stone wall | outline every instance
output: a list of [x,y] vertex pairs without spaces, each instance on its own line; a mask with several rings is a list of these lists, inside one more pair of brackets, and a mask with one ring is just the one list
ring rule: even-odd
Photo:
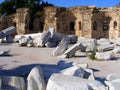
[[29,9],[27,8],[19,8],[21,9],[17,9],[16,20],[16,24],[17,34],[23,34],[27,33],[28,30],[29,32],[29,26],[30,18]]
[[14,21],[15,15],[11,15],[9,16],[5,16],[2,18],[0,18],[0,31],[11,26],[16,26],[16,23]]
[[25,8],[22,8],[18,9],[16,14],[11,16],[5,16],[0,22],[0,30],[1,30],[8,27],[12,25],[15,26],[16,26],[17,32],[17,34],[23,34],[37,32],[42,32],[47,30],[50,28],[54,28],[55,31],[64,34],[74,34],[81,37],[96,38],[105,38],[116,39],[120,37],[120,7],[102,8],[98,8],[94,6],[86,6],[76,7],[66,8],[53,6],[49,6],[44,8],[44,12],[37,12],[35,17],[33,21],[33,28],[34,29],[30,30],[29,29],[30,16],[29,9]]

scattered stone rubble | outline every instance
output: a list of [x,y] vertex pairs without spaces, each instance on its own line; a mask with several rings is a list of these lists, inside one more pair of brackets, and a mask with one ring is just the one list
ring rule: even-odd
[[[34,90],[108,90],[106,86],[100,82],[95,79],[94,73],[92,69],[88,68],[88,65],[84,63],[82,65],[82,63],[64,62],[60,62],[55,66],[54,67],[48,66],[37,66],[33,68],[32,69],[29,74],[27,78],[20,77],[16,76],[0,76],[0,86],[1,90]],[[118,79],[119,82],[118,76],[115,76],[115,78],[113,77],[113,79]],[[27,82],[24,81],[28,80],[27,81]],[[111,80],[110,78],[109,80]],[[108,82],[107,80],[106,82]]]
[[[120,45],[120,38],[116,39],[118,40],[110,41],[109,39],[103,38],[102,38],[98,40],[92,38],[78,37],[75,35],[67,35],[61,34],[57,32],[55,32],[53,28],[51,28],[47,31],[45,31],[42,33],[31,34],[21,35],[16,35],[14,39],[12,35],[13,34],[14,34],[16,30],[15,27],[12,26],[8,28],[4,30],[3,29],[0,33],[0,36],[1,42],[5,41],[9,43],[15,42],[19,42],[20,47],[21,46],[34,47],[56,47],[52,54],[54,56],[62,56],[64,58],[70,58],[75,56],[77,50],[78,51],[79,51],[87,53],[95,52],[95,58],[99,60],[107,60],[112,59],[114,58],[114,54],[119,53],[120,51],[119,47],[116,47]],[[72,45],[72,46],[69,45],[73,44]]]
[[[119,83],[120,85],[120,75],[115,74],[111,75],[110,75],[106,78],[105,85],[96,80],[94,74],[93,70],[89,68],[87,64],[83,64],[70,62],[69,64],[67,63],[59,62],[57,66],[55,67],[47,67],[37,66],[32,69],[27,78],[27,82],[25,82],[24,78],[16,76],[0,76],[0,86],[1,90],[5,90],[3,89],[10,90],[119,90],[120,88]],[[8,43],[14,42],[18,42],[20,46],[35,47],[56,47],[54,51],[53,52],[53,56],[62,56],[65,58],[70,58],[75,56],[76,51],[79,51],[87,53],[95,52],[95,58],[99,60],[109,60],[114,58],[114,54],[119,53],[120,53],[120,46],[119,48],[120,43],[120,39],[118,39],[113,42],[112,42],[108,39],[103,38],[99,40],[81,37],[78,37],[74,35],[65,35],[58,33],[53,30],[44,31],[43,33],[30,34],[24,35],[16,35],[13,41],[12,35],[15,31],[15,27],[10,27],[0,32],[0,39],[2,40],[5,38]],[[2,51],[1,50],[0,55],[5,55],[9,53],[9,52]],[[72,44],[72,46],[69,45]]]

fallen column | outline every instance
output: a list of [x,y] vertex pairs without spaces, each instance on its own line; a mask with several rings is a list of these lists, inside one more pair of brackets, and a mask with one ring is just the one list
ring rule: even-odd
[[12,27],[9,27],[1,31],[4,33],[4,37],[8,36],[9,35],[14,34],[16,32],[16,28],[14,26],[10,26]]
[[58,56],[63,54],[68,47],[69,43],[69,39],[67,38],[63,38],[60,43],[53,52],[53,56]]

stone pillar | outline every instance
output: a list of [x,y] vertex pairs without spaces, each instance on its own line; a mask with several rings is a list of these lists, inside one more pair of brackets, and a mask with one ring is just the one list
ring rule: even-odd
[[21,9],[17,9],[17,13],[16,17],[17,21],[16,19],[16,24],[17,34],[25,34],[29,28],[29,24],[30,18],[29,9],[27,8],[19,8]]
[[50,28],[54,28],[55,32],[57,29],[57,19],[56,15],[57,11],[57,7],[50,7],[52,6],[44,8],[45,12],[45,18],[44,25],[44,29],[45,31],[49,29]]
[[82,29],[82,37],[84,37],[91,38],[92,36],[92,23],[91,18],[92,20],[92,15],[91,14],[93,13],[89,12],[91,13],[86,13],[86,11],[83,15]]

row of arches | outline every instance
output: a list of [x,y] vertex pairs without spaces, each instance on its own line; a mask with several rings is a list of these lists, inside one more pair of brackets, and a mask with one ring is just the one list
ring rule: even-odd
[[[109,28],[108,24],[109,25],[110,24],[106,21],[107,20],[103,21],[103,31],[107,31]],[[75,30],[75,24],[72,20],[72,22],[70,22],[69,27],[70,25],[70,30]],[[94,21],[93,24],[93,30],[97,30],[98,29],[98,25],[96,21]],[[113,23],[113,29],[116,29],[117,27],[117,22],[115,20]],[[82,26],[81,20],[79,23],[79,30],[83,29],[81,28]]]
[[[103,31],[105,31],[109,29],[109,25],[108,27],[109,23],[105,20],[104,22],[103,20]],[[93,24],[93,30],[97,30],[98,29],[98,25],[96,21],[94,21]],[[117,27],[117,22],[115,20],[113,23],[113,29],[116,29]]]

